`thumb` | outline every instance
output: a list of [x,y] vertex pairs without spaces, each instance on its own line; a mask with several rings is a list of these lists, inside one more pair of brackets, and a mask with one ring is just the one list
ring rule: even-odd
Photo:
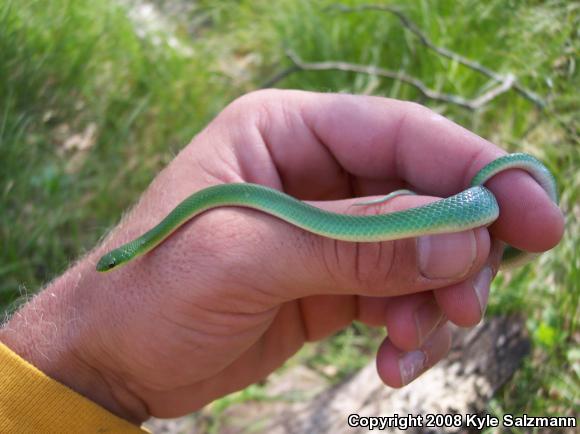
[[[211,279],[216,289],[237,287],[244,291],[243,297],[258,297],[269,305],[316,294],[351,294],[377,296],[394,296],[443,287],[465,280],[482,267],[489,253],[490,241],[488,231],[483,228],[448,234],[427,235],[416,238],[384,242],[347,242],[335,240],[313,234],[262,212],[250,209],[229,207],[214,209],[195,218],[152,253],[167,263],[176,264],[188,263],[190,267],[181,267],[181,271],[190,269],[189,281],[199,281],[201,270],[205,280]],[[358,199],[324,202],[309,202],[314,206],[337,213],[365,215],[382,214],[424,205],[438,198],[423,196],[399,196],[387,202],[362,207],[353,205]]]
[[[312,241],[319,246],[320,252],[318,258],[323,268],[320,272],[323,277],[325,271],[333,276],[334,284],[327,289],[334,293],[347,291],[360,295],[383,296],[395,296],[443,287],[462,281],[481,268],[489,255],[490,237],[486,227],[449,234],[429,235],[392,241],[371,243],[360,243],[344,242],[323,238]],[[425,205],[440,198],[414,195],[396,197],[384,203],[374,204],[366,206],[352,206],[361,199],[312,204],[330,211],[341,213],[364,215],[385,214]]]

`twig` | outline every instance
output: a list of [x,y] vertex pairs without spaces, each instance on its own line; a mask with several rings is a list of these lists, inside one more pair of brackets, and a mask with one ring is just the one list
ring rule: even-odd
[[515,87],[516,82],[515,78],[512,74],[509,74],[504,77],[504,81],[496,87],[489,90],[489,91],[474,99],[470,101],[474,107],[479,108],[483,106],[501,94],[506,92]]
[[269,79],[259,87],[263,89],[268,88],[269,88],[273,86],[277,83],[293,73],[298,71],[301,69],[295,64],[281,71]]
[[[486,76],[499,83],[505,83],[509,77],[503,76],[473,60],[469,59],[443,47],[438,46],[433,43],[424,32],[423,32],[405,15],[399,9],[384,5],[362,5],[355,7],[350,7],[338,4],[329,7],[328,9],[335,9],[341,12],[349,13],[350,12],[359,12],[367,10],[371,10],[387,12],[396,16],[404,27],[413,33],[419,39],[422,44],[440,55],[481,73]],[[540,96],[528,89],[524,88],[513,76],[512,88],[524,97],[542,109],[547,105]]]
[[363,65],[337,61],[311,62],[305,62],[301,59],[291,50],[287,50],[286,53],[294,65],[268,81],[264,87],[269,87],[276,82],[275,78],[282,78],[295,71],[302,70],[337,70],[347,72],[361,73],[389,78],[403,82],[415,88],[425,97],[434,100],[454,104],[472,110],[477,110],[493,99],[513,88],[514,78],[512,74],[505,77],[503,82],[477,98],[470,100],[457,95],[441,93],[429,88],[421,81],[402,72],[397,72],[370,65]]

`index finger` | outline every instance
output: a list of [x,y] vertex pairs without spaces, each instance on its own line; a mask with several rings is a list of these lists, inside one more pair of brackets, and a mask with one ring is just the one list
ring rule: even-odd
[[[376,97],[335,94],[317,94],[308,93],[300,95],[300,111],[306,123],[320,141],[325,146],[344,169],[355,176],[372,180],[399,179],[421,192],[441,196],[448,196],[466,188],[477,171],[493,160],[505,154],[504,150],[436,113],[418,104]],[[517,170],[509,170],[498,175],[488,183],[500,206],[500,218],[491,228],[494,235],[514,246],[531,251],[541,251],[553,247],[561,238],[564,225],[562,213],[541,188],[527,173]]]

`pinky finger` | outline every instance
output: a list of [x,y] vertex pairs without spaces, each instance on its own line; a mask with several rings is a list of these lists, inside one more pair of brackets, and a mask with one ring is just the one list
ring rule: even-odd
[[451,333],[448,325],[444,322],[419,349],[413,351],[405,352],[395,347],[388,338],[382,343],[377,355],[377,370],[380,377],[385,384],[392,387],[401,387],[411,382],[446,356],[451,346]]

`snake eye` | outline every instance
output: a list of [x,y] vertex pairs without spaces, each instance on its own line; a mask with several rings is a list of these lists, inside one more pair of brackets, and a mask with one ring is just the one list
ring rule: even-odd
[[114,255],[110,254],[106,254],[108,255],[103,256],[98,262],[96,267],[97,271],[104,272],[109,271],[115,268],[119,265],[120,261],[119,258],[114,257]]

